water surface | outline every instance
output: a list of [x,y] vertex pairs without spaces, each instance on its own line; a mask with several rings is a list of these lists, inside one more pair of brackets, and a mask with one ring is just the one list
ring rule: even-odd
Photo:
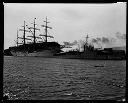
[[126,70],[126,61],[102,60],[89,60],[67,59],[50,58],[34,57],[21,57],[5,56],[4,59],[4,67],[3,72],[4,78],[3,76],[4,93],[9,93],[10,97],[10,99],[15,100],[15,99],[30,100],[60,100],[58,99],[67,100],[102,100],[111,99],[115,100],[119,98],[124,98],[125,94]]

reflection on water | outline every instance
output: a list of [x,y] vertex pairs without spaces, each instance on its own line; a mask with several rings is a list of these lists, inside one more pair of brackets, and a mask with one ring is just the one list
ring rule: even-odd
[[123,98],[125,97],[125,91],[126,65],[126,61],[96,60],[88,60],[66,59],[48,58],[34,57],[4,57],[4,84],[3,82],[4,88],[4,93],[8,93],[8,94],[12,100],[19,99],[27,100],[25,99],[34,100],[86,100],[100,100],[111,99],[113,100]]

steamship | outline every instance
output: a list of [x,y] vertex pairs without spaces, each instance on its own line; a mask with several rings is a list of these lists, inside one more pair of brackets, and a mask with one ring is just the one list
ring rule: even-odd
[[78,51],[80,50],[72,50],[64,53],[60,53],[54,54],[57,56],[61,58],[66,58],[79,59],[98,60],[125,60],[126,58],[126,54],[124,50],[114,50],[113,48],[109,48],[99,49],[94,48],[94,46],[88,43],[88,38],[89,38],[87,34],[85,44],[82,46],[84,46],[84,50],[81,52]]
[[[33,27],[27,27],[29,26],[25,24],[25,20],[24,23],[23,29],[19,29],[19,31],[23,31],[23,37],[19,37],[18,33],[18,29],[17,31],[17,46],[9,47],[9,49],[4,51],[5,54],[15,56],[27,56],[42,57],[46,57],[61,58],[78,59],[88,59],[97,60],[95,59],[102,60],[122,60],[126,59],[126,55],[124,50],[114,50],[111,48],[104,48],[103,50],[99,50],[95,48],[90,44],[88,42],[88,35],[86,36],[86,40],[83,46],[84,46],[84,50],[81,52],[78,50],[74,50],[66,52],[64,52],[63,53],[62,48],[65,48],[65,45],[61,45],[57,42],[50,42],[49,43],[48,38],[54,38],[53,36],[49,35],[48,34],[48,29],[52,29],[52,27],[49,27],[48,24],[49,23],[46,16],[45,25],[40,25],[45,28],[45,34],[41,34],[38,36],[36,36],[36,31],[39,30],[40,32],[40,29],[36,28],[35,17],[34,20]],[[32,35],[26,37],[26,32],[28,32]],[[20,43],[18,42],[19,40],[20,39],[24,42]],[[41,41],[37,42],[39,38]],[[25,42],[27,41],[33,41],[31,42]],[[44,36],[44,40],[43,42],[43,38]]]

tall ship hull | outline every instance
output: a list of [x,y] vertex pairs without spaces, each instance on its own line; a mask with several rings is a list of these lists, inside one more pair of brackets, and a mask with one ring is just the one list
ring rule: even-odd
[[21,51],[11,51],[11,54],[14,56],[29,56],[42,57],[52,57],[53,55],[53,53],[49,50],[44,50],[39,52],[35,51],[33,53],[29,53],[28,51],[23,52]]
[[10,52],[13,56],[28,56],[43,57],[51,57],[55,55],[55,54],[60,52],[61,50],[61,46],[56,42],[49,42],[45,43],[46,42],[42,43],[30,44],[25,45],[21,45],[17,47],[11,47],[9,48]]

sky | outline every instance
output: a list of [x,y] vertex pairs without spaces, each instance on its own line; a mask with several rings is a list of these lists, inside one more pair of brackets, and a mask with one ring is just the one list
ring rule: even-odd
[[[63,41],[72,42],[75,40],[85,40],[86,35],[88,35],[90,40],[93,38],[101,37],[112,38],[117,38],[116,34],[126,34],[126,3],[119,3],[99,4],[89,4],[83,3],[79,4],[75,4],[69,3],[71,4],[65,3],[67,4],[61,3],[53,3],[55,4],[49,3],[26,3],[28,4],[22,3],[4,3],[4,49],[6,49],[11,46],[16,46],[16,41],[15,43],[17,33],[17,29],[21,29],[23,28],[24,20],[28,26],[32,26],[31,22],[32,23],[34,22],[34,18],[36,18],[37,29],[38,28],[40,28],[40,33],[38,30],[36,33],[37,37],[39,34],[44,32],[44,28],[43,28],[39,25],[44,25],[44,21],[47,15],[47,17],[49,22],[51,22],[47,24],[53,28],[49,30],[48,30],[50,35],[55,36],[53,37],[55,38],[50,40],[56,41],[61,44]],[[126,45],[126,42],[122,41],[118,39],[114,44],[114,46],[122,46]],[[23,32],[19,30],[19,35],[22,36]],[[27,34],[25,35],[29,35],[31,34]],[[111,46],[110,43],[109,46]]]

